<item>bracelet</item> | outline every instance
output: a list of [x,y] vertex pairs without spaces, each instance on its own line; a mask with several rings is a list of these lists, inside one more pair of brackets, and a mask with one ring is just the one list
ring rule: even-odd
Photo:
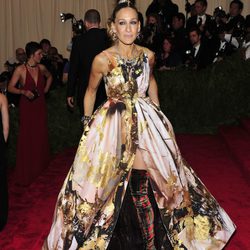
[[86,115],[82,116],[81,121],[83,124],[87,124],[91,119],[91,116],[84,116]]

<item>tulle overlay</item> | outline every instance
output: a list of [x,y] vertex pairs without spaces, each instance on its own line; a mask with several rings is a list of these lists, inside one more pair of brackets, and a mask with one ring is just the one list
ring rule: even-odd
[[95,113],[84,132],[80,141],[74,162],[59,194],[54,216],[53,224],[49,235],[44,245],[44,249],[107,249],[114,230],[128,185],[136,150],[139,149],[148,168],[152,191],[155,202],[165,234],[175,250],[180,249],[222,249],[234,231],[235,226],[226,213],[208,191],[189,165],[183,160],[176,143],[172,126],[160,109],[146,96],[149,80],[149,66],[147,54],[143,51],[134,60],[127,60],[107,54],[110,61],[110,72],[105,77],[108,100]]

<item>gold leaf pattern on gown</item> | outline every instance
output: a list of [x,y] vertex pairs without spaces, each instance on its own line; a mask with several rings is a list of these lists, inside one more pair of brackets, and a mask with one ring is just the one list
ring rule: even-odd
[[105,76],[106,90],[108,98],[106,102],[95,111],[81,138],[74,162],[59,194],[53,222],[47,241],[48,249],[64,249],[67,245],[74,249],[79,249],[83,250],[98,249],[102,250],[107,249],[116,223],[124,196],[129,182],[129,178],[135,155],[137,149],[141,151],[144,160],[147,166],[153,192],[167,236],[171,243],[174,250],[196,250],[200,249],[218,250],[223,248],[235,230],[235,226],[229,217],[206,188],[189,165],[185,162],[180,153],[171,124],[161,110],[146,95],[149,83],[149,61],[146,53],[143,51],[131,61],[115,56],[115,64],[111,64],[111,71]]

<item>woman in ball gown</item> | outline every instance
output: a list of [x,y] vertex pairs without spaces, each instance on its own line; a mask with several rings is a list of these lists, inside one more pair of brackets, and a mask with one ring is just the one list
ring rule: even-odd
[[8,102],[6,96],[1,93],[0,94],[0,202],[0,231],[3,229],[7,222],[8,212],[8,193],[7,176],[7,172],[6,153],[6,144],[9,132],[9,119],[8,106]]
[[[47,112],[46,108],[45,95],[49,90],[52,81],[52,77],[51,75],[44,65],[39,64],[42,57],[42,50],[40,45],[35,42],[28,42],[25,48],[28,60],[26,64],[21,65],[16,68],[8,86],[8,91],[12,93],[21,95],[19,106],[19,120],[20,120],[17,146],[16,175],[16,181],[19,185],[26,186],[30,185],[39,174],[48,166],[49,158],[48,128],[47,125]],[[20,89],[16,87],[17,82],[21,82],[21,87]]]
[[[44,243],[43,249],[149,249],[222,249],[228,241],[236,228],[233,223],[191,168],[183,159],[177,146],[172,126],[160,109],[155,78],[152,73],[154,62],[154,55],[149,49],[133,44],[140,29],[140,25],[136,8],[127,1],[120,1],[114,10],[111,19],[109,31],[115,41],[113,46],[99,54],[94,59],[89,83],[84,100],[84,107],[85,113],[84,122],[85,128],[72,166],[60,192],[56,205],[52,227],[48,236]],[[97,88],[103,76],[106,83],[107,101],[92,115]],[[138,227],[142,243],[136,235]]]

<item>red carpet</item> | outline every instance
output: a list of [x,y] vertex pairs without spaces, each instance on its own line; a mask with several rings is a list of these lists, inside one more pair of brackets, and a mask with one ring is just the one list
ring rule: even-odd
[[[234,221],[237,226],[237,231],[228,245],[225,250],[245,250],[250,249],[250,229],[249,225],[250,221],[250,194],[249,190],[250,168],[250,120],[244,120],[241,127],[229,128],[222,128],[218,136],[194,135],[178,135],[177,139],[182,152],[187,161],[191,164],[202,180]],[[40,250],[44,239],[49,231],[56,199],[60,188],[73,159],[75,150],[69,149],[55,156],[46,172],[37,179],[34,182],[29,188],[23,190],[13,185],[10,179],[10,205],[9,220],[7,226],[0,234],[0,250]]]

